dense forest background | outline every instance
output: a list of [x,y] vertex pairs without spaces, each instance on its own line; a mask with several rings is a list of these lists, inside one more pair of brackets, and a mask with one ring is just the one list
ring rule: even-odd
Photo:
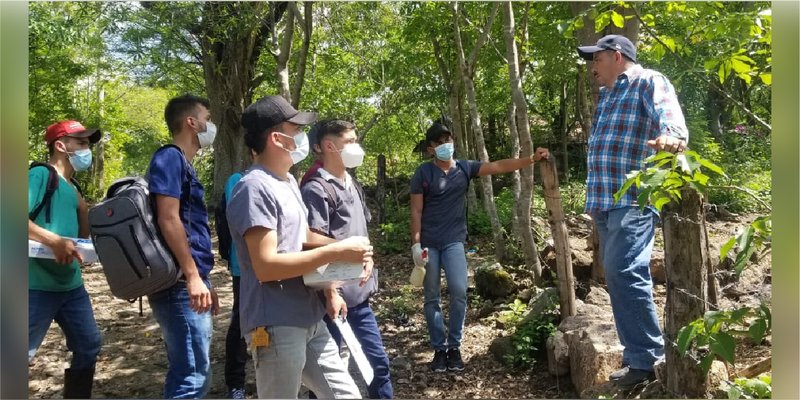
[[[769,203],[771,175],[771,11],[769,2],[543,2],[521,3],[355,2],[32,2],[29,6],[29,160],[46,159],[43,130],[55,120],[70,118],[102,129],[106,136],[95,148],[95,162],[90,172],[79,176],[91,201],[100,201],[110,182],[122,176],[143,174],[153,150],[170,139],[163,120],[163,108],[170,97],[189,92],[210,98],[212,119],[220,129],[213,148],[201,153],[194,163],[205,186],[210,208],[217,204],[227,177],[247,164],[238,120],[244,107],[262,95],[281,94],[299,108],[354,121],[368,157],[356,176],[367,186],[381,248],[386,252],[405,251],[408,239],[408,179],[426,156],[414,150],[432,120],[444,121],[456,135],[456,157],[489,160],[528,155],[535,146],[548,147],[557,161],[563,202],[567,213],[581,213],[585,196],[586,147],[597,90],[587,64],[576,56],[575,47],[610,33],[624,33],[637,44],[640,64],[664,73],[675,86],[691,133],[689,147],[725,169],[728,179],[717,184],[747,189],[710,191],[708,201],[730,212],[759,211],[759,198]],[[470,233],[489,238],[498,259],[515,255],[533,265],[538,227],[530,225],[530,217],[546,213],[536,170],[528,168],[514,174],[485,178],[473,184],[468,198]],[[296,170],[299,175],[310,164],[309,159]]]

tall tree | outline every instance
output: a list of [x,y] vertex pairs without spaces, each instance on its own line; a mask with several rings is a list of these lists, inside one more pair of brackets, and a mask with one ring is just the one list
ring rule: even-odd
[[[513,7],[511,2],[503,2],[504,35],[507,61],[513,105],[509,123],[514,140],[519,146],[519,152],[523,156],[530,156],[533,152],[527,108],[527,104],[522,86],[522,80],[517,50],[516,33]],[[515,211],[518,227],[517,234],[521,239],[528,268],[532,270],[536,282],[541,279],[541,267],[531,227],[531,199],[533,191],[533,165],[520,169],[519,174],[515,174]]]
[[[456,52],[459,66],[466,93],[472,129],[475,139],[475,144],[479,159],[483,162],[490,162],[486,149],[480,115],[478,109],[476,92],[473,77],[477,66],[476,61],[479,52],[488,39],[495,19],[501,3],[494,3],[486,23],[469,55],[466,59],[462,39],[459,6],[457,2],[451,3],[453,22],[453,31],[456,47]],[[495,248],[495,255],[498,261],[502,262],[505,258],[506,251],[503,230],[498,217],[495,203],[491,176],[481,176],[483,200],[484,207],[490,218]]]
[[[252,102],[253,93],[264,80],[263,75],[256,73],[256,66],[270,38],[274,41],[275,27],[286,13],[288,4],[284,2],[216,2],[190,3],[168,2],[143,2],[139,17],[139,27],[128,31],[128,41],[132,46],[129,51],[153,56],[152,61],[162,77],[186,75],[188,86],[181,87],[181,91],[198,91],[198,87],[191,88],[192,79],[200,85],[211,103],[212,120],[218,127],[218,133],[214,143],[213,184],[210,202],[215,205],[222,194],[224,182],[231,173],[242,168],[249,160],[245,153],[240,123],[241,114],[244,108]],[[288,22],[288,26],[294,26],[294,19]]]

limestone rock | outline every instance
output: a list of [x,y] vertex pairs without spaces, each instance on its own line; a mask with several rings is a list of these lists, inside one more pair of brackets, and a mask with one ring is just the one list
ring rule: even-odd
[[551,310],[559,308],[559,296],[558,289],[554,287],[548,287],[543,290],[537,290],[537,293],[534,293],[528,304],[528,313],[524,319],[526,321],[541,315]]
[[502,336],[496,338],[489,347],[489,351],[499,363],[504,363],[504,356],[514,351],[512,343],[510,336]]
[[601,287],[596,285],[592,285],[585,299],[586,304],[594,305],[602,307],[611,307],[610,297],[606,290]]
[[547,339],[546,345],[548,364],[548,371],[551,375],[558,376],[563,376],[569,374],[570,370],[569,355],[569,347],[562,331],[556,331],[555,334]]
[[516,286],[512,277],[508,272],[504,270],[500,264],[497,263],[489,267],[481,267],[476,270],[475,275],[475,282],[477,293],[482,297],[488,299],[492,299],[504,298],[513,292]]

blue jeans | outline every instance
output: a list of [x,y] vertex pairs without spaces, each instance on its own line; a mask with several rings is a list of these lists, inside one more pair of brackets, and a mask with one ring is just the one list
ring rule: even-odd
[[[389,365],[389,360],[385,350],[374,313],[369,304],[369,299],[353,307],[348,307],[347,320],[372,368],[374,377],[367,389],[369,398],[376,399],[393,399],[393,389],[390,376]],[[324,319],[335,342],[340,348],[342,340],[341,334],[335,325],[326,314]]]
[[54,292],[35,290],[28,290],[28,304],[29,308],[28,319],[28,361],[31,361],[42,342],[53,320],[59,325],[65,336],[68,350],[73,353],[70,368],[74,370],[89,370],[95,367],[97,356],[99,354],[102,342],[101,334],[95,320],[89,296],[83,285],[77,288],[66,292]]
[[624,207],[606,211],[596,212],[592,215],[597,227],[604,266],[605,276],[619,339],[624,348],[623,355],[623,364],[632,368],[652,371],[654,363],[664,356],[664,345],[652,293],[653,286],[649,267],[658,215],[652,209],[645,209],[643,214],[638,207]]
[[[467,300],[467,264],[463,242],[455,242],[439,247],[428,247],[428,254],[429,258],[424,281],[424,311],[431,343],[435,350],[445,350],[449,348],[458,348],[461,341],[466,312]],[[444,319],[441,308],[441,270],[444,270],[450,298],[448,332],[445,338]]]
[[[165,398],[203,398],[208,391],[211,380],[211,373],[209,353],[212,334],[212,320],[210,311],[200,314],[191,309],[188,292],[184,281],[179,281],[172,287],[148,296],[150,306],[154,316],[160,326],[166,347],[169,367],[166,377],[163,394]],[[205,280],[206,285],[210,287],[209,281]]]

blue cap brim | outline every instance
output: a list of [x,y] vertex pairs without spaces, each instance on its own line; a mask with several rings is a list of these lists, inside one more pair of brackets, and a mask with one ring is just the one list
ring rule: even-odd
[[581,46],[577,48],[580,57],[586,60],[593,61],[593,54],[600,51],[607,50],[595,45],[590,46]]

